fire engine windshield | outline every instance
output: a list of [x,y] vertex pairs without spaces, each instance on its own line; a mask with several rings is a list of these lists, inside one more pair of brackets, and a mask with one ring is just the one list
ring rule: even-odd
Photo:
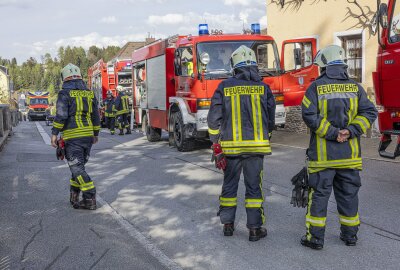
[[[230,61],[231,55],[236,49],[242,45],[244,45],[255,51],[259,70],[261,76],[274,76],[278,75],[279,67],[279,61],[277,49],[275,43],[272,41],[228,41],[224,42],[220,42],[198,43],[197,48],[198,60],[201,54],[207,53],[210,59],[208,64],[204,65],[199,60],[198,66],[205,68],[205,75],[216,75],[218,77],[224,77],[232,74],[232,69]],[[212,77],[216,76],[209,76]]]
[[389,38],[391,43],[395,43],[400,42],[400,4],[398,0],[397,2],[396,0],[395,5],[393,8],[392,19],[390,25],[390,34]]
[[41,104],[44,105],[48,105],[48,99],[40,98],[33,98],[31,99],[30,100],[30,105],[37,105]]

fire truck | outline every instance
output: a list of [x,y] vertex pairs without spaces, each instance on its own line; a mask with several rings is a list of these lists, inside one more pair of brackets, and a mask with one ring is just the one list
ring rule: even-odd
[[122,60],[118,59],[114,59],[113,61],[115,81],[116,83],[115,87],[118,86],[122,86],[126,94],[129,98],[129,103],[130,109],[131,111],[132,101],[133,103],[132,96],[132,81],[133,83],[132,76],[132,63],[131,59],[126,59]]
[[46,120],[46,111],[49,107],[49,92],[43,92],[37,91],[39,92],[28,92],[27,96],[28,114],[28,119],[29,121],[38,120]]
[[209,34],[208,25],[200,24],[198,36],[187,35],[183,36],[176,35],[167,39],[157,41],[141,48],[132,53],[133,79],[133,102],[134,120],[136,124],[141,125],[149,141],[160,141],[162,129],[168,132],[170,144],[176,146],[179,151],[188,151],[193,148],[195,139],[203,139],[208,137],[207,116],[211,102],[211,98],[220,82],[233,74],[230,65],[230,54],[241,45],[245,45],[253,49],[256,53],[259,71],[265,83],[270,86],[277,102],[277,123],[285,116],[285,106],[291,106],[300,105],[305,91],[310,83],[318,77],[318,68],[312,64],[316,51],[316,40],[312,38],[296,39],[284,41],[282,45],[282,53],[280,59],[277,45],[271,36],[261,35],[259,24],[253,24],[251,33],[237,34],[224,34],[218,30],[214,30]]
[[[379,48],[377,58],[377,65],[376,72],[373,73],[373,78],[377,104],[383,106],[384,110],[379,112],[379,126],[381,134],[381,139],[379,149],[379,153],[382,157],[394,159],[400,155],[400,93],[399,89],[400,85],[400,1],[389,0],[387,4],[377,0],[378,7],[377,18]],[[392,140],[392,136],[397,136],[397,141],[393,153],[386,151]]]
[[[116,89],[117,86],[120,85],[124,88],[126,93],[130,98],[130,104],[132,104],[132,69],[131,60],[121,60],[114,58],[114,59],[106,63],[101,59],[91,67],[88,70],[88,84],[89,88],[93,90],[101,105],[106,97],[107,91],[112,91],[114,97],[117,96]],[[104,113],[103,108],[100,111],[101,121],[104,125]]]

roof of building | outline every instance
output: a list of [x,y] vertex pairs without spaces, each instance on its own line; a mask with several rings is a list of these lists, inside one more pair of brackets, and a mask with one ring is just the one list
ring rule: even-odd
[[0,71],[1,71],[6,75],[8,75],[8,70],[5,66],[1,66],[0,64]]
[[148,44],[153,42],[156,39],[152,38],[146,38],[146,40],[145,41],[135,42],[127,42],[116,55],[115,58],[120,59],[130,59],[132,55],[133,51]]

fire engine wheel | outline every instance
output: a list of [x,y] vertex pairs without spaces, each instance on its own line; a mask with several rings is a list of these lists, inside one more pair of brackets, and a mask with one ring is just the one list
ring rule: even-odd
[[194,139],[191,139],[185,138],[185,128],[182,117],[181,112],[175,112],[172,117],[173,119],[173,133],[174,143],[177,148],[179,152],[185,152],[193,150],[195,143]]
[[149,125],[149,123],[147,115],[145,115],[143,116],[142,127],[143,131],[145,134],[149,142],[153,142],[160,141],[161,139],[161,129],[157,128],[154,128]]

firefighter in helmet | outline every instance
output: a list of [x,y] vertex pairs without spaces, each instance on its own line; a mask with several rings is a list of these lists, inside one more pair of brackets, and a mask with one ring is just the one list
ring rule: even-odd
[[[53,147],[57,147],[57,137],[60,131],[65,142],[65,155],[72,175],[70,181],[70,202],[74,208],[82,208],[92,210],[96,210],[96,190],[92,180],[85,170],[85,165],[88,161],[92,145],[98,141],[98,136],[100,129],[100,121],[98,109],[98,103],[93,91],[88,89],[82,79],[80,69],[76,66],[70,63],[63,68],[61,72],[61,77],[63,82],[62,89],[59,93],[56,105],[56,116],[53,123],[51,143]],[[79,201],[80,190],[82,194],[83,199]]]
[[107,97],[104,103],[105,111],[105,119],[106,125],[110,131],[110,134],[113,135],[115,134],[115,115],[113,109],[115,98],[114,98],[111,90],[108,90],[107,93]]
[[247,215],[247,227],[249,231],[249,241],[257,241],[267,235],[267,229],[261,226],[265,223],[263,204],[264,200],[262,188],[264,155],[271,155],[271,150],[269,140],[271,132],[274,126],[275,112],[275,100],[269,86],[262,82],[262,78],[259,76],[255,52],[246,46],[241,46],[231,54],[231,60],[234,76],[220,83],[212,98],[210,110],[208,116],[209,135],[212,142],[213,157],[216,167],[224,171],[224,179],[221,194],[219,198],[220,206],[218,214],[223,225],[223,232],[225,236],[232,236],[234,231],[234,224],[237,205],[237,193],[240,176],[243,170],[246,189],[245,204]]
[[377,111],[374,106],[369,100],[364,89],[348,75],[344,49],[336,45],[331,45],[319,51],[313,63],[320,67],[321,75],[308,88],[302,102],[302,118],[311,131],[311,137],[308,150],[309,198],[306,219],[306,235],[302,237],[301,244],[314,249],[323,249],[328,201],[333,187],[341,228],[340,239],[348,246],[356,246],[358,228],[360,224],[358,209],[358,193],[361,182],[359,172],[362,168],[360,137],[371,125],[377,117]]
[[124,88],[122,86],[118,85],[117,87],[118,95],[115,101],[114,111],[117,118],[118,123],[118,127],[120,131],[119,135],[125,135],[123,130],[125,127],[127,131],[126,134],[131,134],[130,126],[128,121],[129,107],[129,99],[125,92]]

